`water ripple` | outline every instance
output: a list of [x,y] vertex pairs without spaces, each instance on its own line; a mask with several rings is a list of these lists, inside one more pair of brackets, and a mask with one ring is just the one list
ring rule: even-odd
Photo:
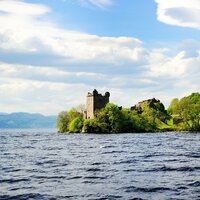
[[134,192],[143,192],[147,193],[151,192],[149,193],[156,192],[160,192],[169,191],[173,190],[171,188],[161,187],[156,187],[150,188],[140,187],[131,186],[122,188],[120,188],[126,191],[124,192],[129,192],[127,193]]
[[200,183],[199,179],[200,169],[199,159],[200,155],[199,140],[200,142],[200,134],[158,133],[160,134],[105,134],[101,135],[95,134],[68,134],[70,135],[57,134],[55,130],[25,130],[0,130],[0,155],[1,159],[0,170],[0,200],[55,200],[73,199],[80,200],[140,200],[181,199],[185,200],[192,199],[199,199]]
[[11,184],[21,182],[26,182],[31,180],[29,179],[24,178],[20,179],[16,179],[10,178],[12,179],[6,179],[0,180],[0,183],[6,183]]

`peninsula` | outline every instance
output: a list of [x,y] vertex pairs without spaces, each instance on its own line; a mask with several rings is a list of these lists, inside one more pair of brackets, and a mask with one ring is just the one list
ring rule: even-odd
[[92,93],[88,92],[86,99],[86,107],[82,105],[76,107],[68,111],[64,111],[59,114],[57,120],[57,127],[59,132],[64,133],[68,132],[69,133],[125,133],[150,132],[180,131],[200,131],[200,93],[193,93],[190,95],[181,99],[180,100],[176,98],[172,100],[170,106],[166,109],[162,102],[154,98],[142,101],[135,105],[130,108],[126,108],[120,107],[114,104],[109,102],[110,93],[108,91],[103,95],[98,93],[98,92],[95,88]]

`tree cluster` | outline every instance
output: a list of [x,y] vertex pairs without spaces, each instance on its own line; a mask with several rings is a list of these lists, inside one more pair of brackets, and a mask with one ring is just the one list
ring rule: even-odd
[[168,111],[172,117],[173,118],[175,127],[179,128],[180,130],[193,131],[200,131],[200,93],[192,93],[192,94],[179,100],[178,98],[173,99],[168,109]]
[[200,131],[200,93],[194,93],[189,96],[181,99],[173,99],[168,109],[166,111],[163,104],[159,102],[154,102],[149,104],[144,101],[140,106],[140,110],[132,110],[125,108],[121,108],[114,104],[108,103],[103,109],[96,111],[95,115],[93,119],[85,119],[83,114],[84,110],[83,105],[76,108],[73,108],[67,112],[62,112],[58,115],[57,122],[57,127],[60,132],[79,133],[83,132],[88,133],[123,133],[146,132],[171,131]]

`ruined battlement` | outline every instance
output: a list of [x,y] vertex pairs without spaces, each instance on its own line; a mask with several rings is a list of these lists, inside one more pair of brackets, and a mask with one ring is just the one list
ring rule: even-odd
[[110,97],[110,93],[108,92],[107,92],[103,95],[99,93],[98,92],[95,88],[92,93],[88,92],[87,97],[92,97],[92,96],[105,98],[106,97],[110,98],[108,97]]
[[143,104],[146,104],[151,107],[154,103],[160,103],[160,100],[158,100],[154,98],[146,100],[140,102],[134,106],[131,107],[130,110],[135,110],[140,114],[143,112],[142,107]]
[[160,103],[160,100],[158,100],[154,98],[146,100],[145,100],[138,103],[139,104],[145,103],[149,104],[154,103]]

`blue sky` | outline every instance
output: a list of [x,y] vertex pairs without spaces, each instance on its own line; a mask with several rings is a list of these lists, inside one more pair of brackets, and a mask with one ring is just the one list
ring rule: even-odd
[[160,99],[167,106],[172,98],[187,95],[193,92],[199,91],[200,63],[200,0],[122,0],[12,0],[0,0],[0,112],[39,112],[45,114],[56,114],[61,111],[85,102],[85,94],[95,88],[100,92],[111,91],[111,102],[128,108],[143,99],[155,97]]
[[[66,29],[77,30],[91,34],[96,34],[102,36],[125,36],[136,37],[141,39],[145,41],[155,41],[159,40],[172,41],[178,41],[192,37],[196,39],[200,39],[200,35],[198,31],[194,29],[190,29],[186,30],[177,26],[167,26],[157,20],[157,3],[153,0],[122,0],[118,0],[112,1],[111,5],[102,8],[102,9],[97,6],[90,4],[80,4],[80,0],[51,0],[53,1],[46,0],[40,1],[42,0],[29,0],[26,2],[37,3],[42,3],[49,6],[51,8],[53,8],[54,13],[49,16],[53,22],[54,21],[59,26]],[[86,0],[85,2],[90,2]]]

